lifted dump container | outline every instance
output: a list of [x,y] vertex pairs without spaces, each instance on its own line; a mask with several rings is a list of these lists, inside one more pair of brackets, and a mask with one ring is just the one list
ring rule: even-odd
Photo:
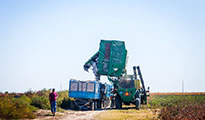
[[127,55],[127,51],[125,47],[125,43],[123,41],[119,41],[111,40],[113,41],[107,40],[101,40],[100,45],[99,52],[99,56],[97,65],[98,71],[97,73],[101,75],[106,75],[113,76],[118,77],[116,76],[121,76],[125,68]]

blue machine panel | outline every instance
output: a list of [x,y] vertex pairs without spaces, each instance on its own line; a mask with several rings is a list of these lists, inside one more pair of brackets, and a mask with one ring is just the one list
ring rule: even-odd
[[101,86],[100,82],[94,81],[84,81],[74,80],[70,80],[69,85],[69,97],[81,99],[100,99],[100,84]]
[[111,92],[113,88],[111,85],[107,84],[105,84],[105,90],[106,88],[105,96],[106,98],[110,98],[111,96]]

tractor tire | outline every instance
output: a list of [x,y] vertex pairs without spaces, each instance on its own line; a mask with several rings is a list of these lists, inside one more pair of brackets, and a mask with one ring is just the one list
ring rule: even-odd
[[140,99],[138,98],[136,98],[135,105],[137,110],[141,109],[140,108]]
[[122,107],[122,101],[120,97],[118,95],[116,98],[116,109],[121,109]]
[[141,104],[144,104],[144,96],[141,96]]

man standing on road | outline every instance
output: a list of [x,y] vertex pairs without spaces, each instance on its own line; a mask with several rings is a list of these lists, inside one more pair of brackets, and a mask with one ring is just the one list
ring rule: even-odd
[[55,116],[56,108],[56,99],[58,96],[56,92],[55,94],[55,89],[53,88],[51,93],[49,95],[50,105],[52,114],[54,115],[52,116]]

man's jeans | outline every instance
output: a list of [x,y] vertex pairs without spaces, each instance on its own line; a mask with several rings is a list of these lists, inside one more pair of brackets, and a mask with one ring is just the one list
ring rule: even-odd
[[56,112],[56,101],[52,101],[50,102],[51,106],[51,112]]

